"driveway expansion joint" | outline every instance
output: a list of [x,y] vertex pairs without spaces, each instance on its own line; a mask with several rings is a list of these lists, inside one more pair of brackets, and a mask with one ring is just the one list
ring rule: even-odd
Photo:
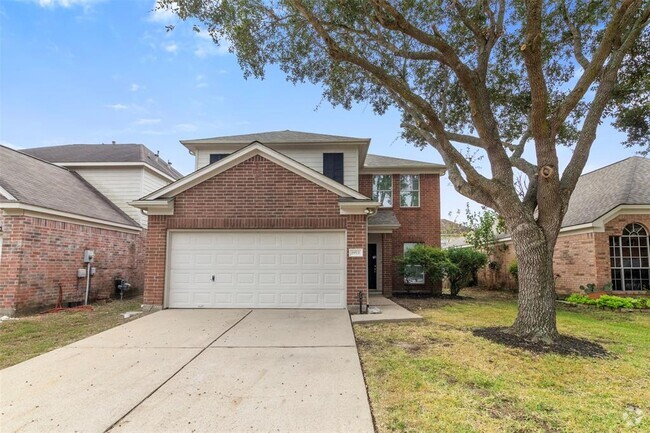
[[191,363],[209,348],[209,347],[235,327],[248,316],[252,313],[252,310],[248,310],[248,312],[231,326],[210,342],[195,355],[185,363],[165,380],[129,410],[106,429],[103,433],[108,433],[117,425],[129,415],[145,401],[148,399],[167,383],[171,380],[187,367]]

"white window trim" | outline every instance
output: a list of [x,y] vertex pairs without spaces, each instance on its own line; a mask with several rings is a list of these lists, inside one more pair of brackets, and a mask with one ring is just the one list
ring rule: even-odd
[[[418,174],[400,174],[400,185],[399,204],[400,208],[419,208],[421,204],[421,196],[420,192],[421,188],[420,181],[420,175]],[[403,176],[417,176],[418,180],[418,189],[416,190],[409,190],[405,191],[410,193],[417,192],[418,200],[418,205],[416,206],[402,206],[402,179]]]
[[[375,186],[374,178],[378,176],[388,176],[391,180],[390,184],[391,186],[389,190],[377,190],[378,193],[379,191],[386,192],[390,192],[390,198],[391,202],[390,206],[383,206],[383,203],[379,202],[380,204],[379,208],[388,209],[393,208],[395,202],[394,201],[393,175],[391,174],[381,174],[377,175],[373,175],[372,178],[372,192],[371,190],[372,199],[375,200],[375,195],[374,184]],[[380,194],[377,193],[377,202]]]
[[[425,283],[425,278],[424,271],[422,271],[422,280],[413,282],[411,281],[406,277],[404,277],[404,284],[415,285],[424,285]],[[423,244],[420,242],[404,242],[403,247],[403,254],[405,254],[407,250],[407,245],[411,245],[411,247],[416,245]]]

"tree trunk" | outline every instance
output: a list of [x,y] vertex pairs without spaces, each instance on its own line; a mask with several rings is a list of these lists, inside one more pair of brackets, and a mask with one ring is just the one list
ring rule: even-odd
[[555,293],[553,266],[553,249],[555,242],[548,242],[541,229],[535,223],[528,223],[518,227],[512,234],[513,242],[518,259],[519,305],[517,317],[509,332],[531,341],[550,343],[559,337],[556,324]]

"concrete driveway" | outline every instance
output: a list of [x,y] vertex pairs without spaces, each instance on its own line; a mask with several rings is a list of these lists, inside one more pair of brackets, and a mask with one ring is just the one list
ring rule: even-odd
[[343,310],[163,310],[0,371],[0,431],[71,432],[220,432],[243,431],[319,432],[373,432],[370,410],[348,312]]

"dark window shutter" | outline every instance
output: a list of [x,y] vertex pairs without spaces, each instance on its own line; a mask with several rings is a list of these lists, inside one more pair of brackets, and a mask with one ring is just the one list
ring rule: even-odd
[[343,159],[344,153],[323,153],[323,174],[328,177],[340,183],[343,183],[344,175]]
[[214,163],[228,156],[230,154],[210,154],[210,161],[209,159],[210,164]]

